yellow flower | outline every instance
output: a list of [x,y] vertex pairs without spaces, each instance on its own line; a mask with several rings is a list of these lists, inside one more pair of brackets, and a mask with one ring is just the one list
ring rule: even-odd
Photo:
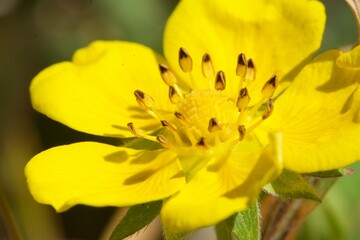
[[257,197],[262,186],[276,178],[284,168],[300,173],[322,171],[343,167],[360,158],[360,140],[359,136],[360,106],[358,87],[360,48],[344,54],[337,50],[326,52],[311,61],[321,42],[325,19],[324,8],[320,2],[304,0],[293,1],[283,0],[232,1],[182,0],[169,19],[164,33],[164,50],[166,61],[147,47],[134,43],[114,41],[96,41],[88,47],[77,51],[71,62],[64,62],[51,66],[37,75],[30,86],[33,107],[53,119],[79,131],[102,136],[123,138],[133,136],[157,143],[159,147],[154,150],[135,149],[92,142],[84,142],[52,148],[37,155],[27,164],[26,173],[30,191],[38,202],[53,205],[57,211],[64,211],[76,204],[85,204],[93,206],[126,206],[164,199],[161,215],[162,222],[169,229],[188,231],[217,223],[234,213],[246,209]]

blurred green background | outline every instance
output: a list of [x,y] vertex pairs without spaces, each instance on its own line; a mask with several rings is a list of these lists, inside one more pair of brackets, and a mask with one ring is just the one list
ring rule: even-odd
[[[0,239],[99,239],[115,208],[93,208],[82,206],[77,206],[62,214],[56,214],[51,207],[37,204],[28,193],[23,172],[24,166],[31,157],[42,150],[55,146],[85,140],[96,140],[95,137],[76,132],[33,111],[29,101],[28,87],[32,78],[43,68],[59,61],[69,60],[75,50],[86,45],[96,39],[115,39],[139,42],[162,52],[162,34],[166,20],[176,5],[177,0],[21,0],[0,0],[0,135],[1,139],[0,150]],[[298,239],[359,239],[360,231],[358,224],[360,220],[360,173],[339,179],[319,208],[310,215]],[[321,52],[326,49],[348,46],[355,42],[357,35],[356,24],[351,12],[343,0],[323,0],[327,8],[328,20]],[[356,164],[352,167],[360,172],[360,164]]]

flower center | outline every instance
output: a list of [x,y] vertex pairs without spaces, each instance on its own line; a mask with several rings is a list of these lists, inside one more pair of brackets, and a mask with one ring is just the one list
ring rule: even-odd
[[189,129],[189,134],[192,134],[195,139],[205,138],[208,145],[214,145],[216,141],[220,140],[222,142],[231,137],[232,129],[236,128],[236,124],[239,114],[238,110],[233,101],[229,100],[227,96],[221,91],[217,91],[212,89],[201,89],[197,90],[193,90],[190,94],[187,94],[179,107],[179,111],[190,124],[186,124]]
[[209,80],[209,88],[205,89],[199,89],[195,87],[196,83],[191,74],[193,65],[192,59],[188,53],[184,48],[180,48],[179,53],[179,64],[183,72],[189,73],[189,77],[192,82],[193,88],[190,92],[184,92],[177,86],[177,79],[170,69],[166,66],[162,64],[159,65],[160,74],[163,80],[169,87],[169,100],[178,107],[172,119],[161,119],[154,109],[154,98],[137,89],[134,93],[139,106],[152,116],[157,119],[166,130],[163,134],[156,136],[146,135],[141,129],[137,129],[132,122],[128,124],[130,131],[136,136],[159,142],[165,147],[183,146],[188,147],[192,146],[206,151],[221,144],[231,141],[242,141],[258,126],[271,115],[274,107],[274,102],[272,98],[278,85],[277,77],[273,76],[265,83],[262,89],[262,99],[256,104],[249,107],[250,97],[247,87],[255,80],[256,74],[254,62],[252,59],[246,60],[245,54],[239,54],[237,62],[236,75],[239,77],[240,85],[239,93],[236,101],[224,91],[226,87],[226,82],[225,73],[221,70],[216,73],[209,54],[205,53],[202,59],[202,73],[204,77]]

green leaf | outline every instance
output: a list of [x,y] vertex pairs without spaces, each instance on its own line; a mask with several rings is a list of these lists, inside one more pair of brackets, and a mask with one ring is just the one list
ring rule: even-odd
[[147,225],[150,224],[153,219],[158,215],[159,215],[162,204],[162,201],[155,201],[157,202],[152,202],[144,204],[141,204],[130,207],[126,214],[115,228],[110,237],[110,240],[118,240],[123,239],[135,233]]
[[219,240],[231,240],[233,239],[232,236],[233,235],[232,230],[234,223],[230,221],[232,221],[234,217],[232,215],[230,218],[221,222],[217,224],[215,230],[216,228],[216,232],[217,238]]
[[257,201],[247,209],[235,214],[229,218],[222,222],[216,225],[217,239],[222,240],[230,240],[234,239],[243,240],[243,239],[250,240],[260,240],[260,228],[259,207]]
[[311,173],[302,174],[306,176],[311,176],[321,178],[329,178],[340,177],[350,175],[356,172],[352,169],[348,168],[340,168],[342,169],[337,169],[328,171],[324,171]]
[[267,184],[264,188],[265,191],[275,196],[280,196],[290,198],[296,198],[294,199],[302,198],[309,199],[317,201],[321,201],[321,199],[319,198],[313,185],[310,184],[304,177],[299,174],[284,169],[282,173],[273,183]]
[[163,228],[165,240],[181,240],[186,239],[186,237],[188,234],[188,232],[180,231],[173,231],[169,229],[165,228],[167,227],[163,225]]

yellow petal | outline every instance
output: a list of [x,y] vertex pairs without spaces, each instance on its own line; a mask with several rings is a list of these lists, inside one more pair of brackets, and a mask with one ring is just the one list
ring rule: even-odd
[[138,89],[153,97],[155,101],[155,109],[168,110],[173,107],[168,99],[168,88],[162,81],[158,68],[158,56],[150,49],[144,46],[132,43],[113,41],[97,41],[84,48],[79,50],[75,53],[72,62],[64,62],[51,66],[44,70],[35,77],[30,88],[32,103],[35,109],[51,118],[77,130],[92,134],[111,136],[132,136],[126,126],[128,122],[134,122],[135,127],[154,130],[153,126],[160,127],[159,123],[139,107],[134,96],[134,91]]
[[84,204],[92,206],[127,206],[162,199],[175,193],[185,182],[184,177],[182,177],[176,154],[170,151],[163,150],[151,151],[140,151],[91,142],[83,142],[74,144],[52,148],[37,155],[27,164],[25,171],[30,192],[38,202],[51,205],[58,211],[64,211],[77,204]]
[[[333,50],[326,52],[321,55],[310,64],[306,66],[293,83],[279,98],[275,103],[275,109],[272,116],[264,122],[265,126],[271,131],[273,130],[282,132],[284,145],[283,149],[284,159],[284,167],[297,172],[313,172],[329,170],[344,167],[359,159],[360,159],[360,100],[359,87],[360,71],[352,68],[341,68],[337,66],[336,62],[338,58],[343,56],[340,51]],[[355,52],[345,54],[360,54],[356,49]]]
[[164,49],[165,55],[172,66],[184,79],[189,79],[188,75],[181,72],[178,62],[178,51],[180,47],[184,47],[193,59],[193,71],[194,81],[197,86],[208,87],[208,82],[201,75],[201,60],[204,53],[210,54],[216,72],[220,70],[225,72],[227,83],[226,89],[236,98],[239,90],[239,77],[235,76],[238,55],[242,52],[246,54],[247,59],[253,58],[256,69],[256,80],[250,87],[252,100],[256,101],[260,95],[261,89],[266,81],[275,74],[281,79],[299,65],[303,65],[306,58],[310,59],[320,45],[325,22],[325,13],[323,5],[317,1],[299,0],[295,1],[281,0],[268,0],[250,1],[244,0],[230,1],[216,0],[212,1],[204,0],[182,0],[169,19],[165,30],[164,41]]
[[357,46],[352,50],[348,52],[344,53],[340,56],[339,57],[336,62],[339,67],[358,68],[360,68],[360,46]]
[[278,136],[271,144],[264,148],[250,152],[244,152],[241,143],[231,152],[216,159],[212,159],[207,167],[200,170],[180,192],[172,197],[164,203],[161,213],[161,218],[163,223],[166,228],[175,230],[188,231],[218,223],[234,213],[245,209],[256,199],[261,188],[280,174],[282,168],[281,149],[281,140]]

